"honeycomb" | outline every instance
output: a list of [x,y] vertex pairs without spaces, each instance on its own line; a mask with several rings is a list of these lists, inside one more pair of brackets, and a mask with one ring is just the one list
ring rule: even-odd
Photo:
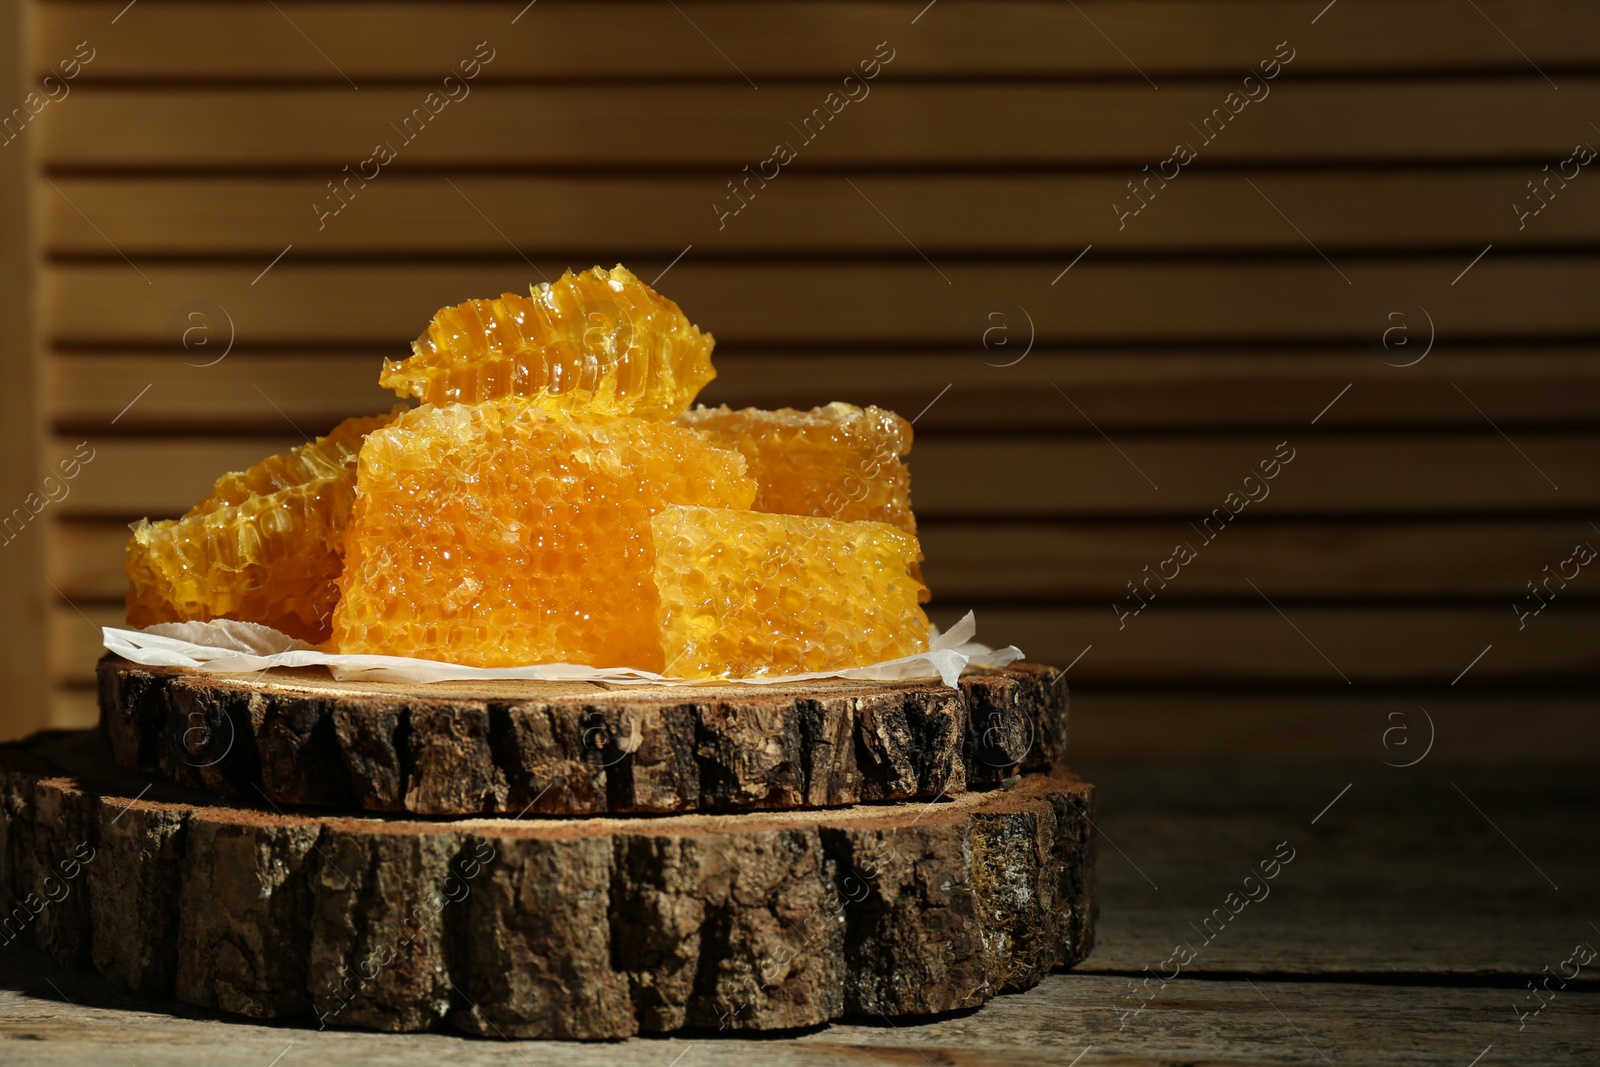
[[[913,428],[900,415],[871,405],[865,409],[837,402],[808,411],[713,408],[698,407],[685,413],[679,421],[702,431],[714,444],[742,452],[759,487],[755,507],[759,511],[830,518],[842,521],[883,521],[915,536],[916,525],[910,502],[910,472],[902,457],[910,452]],[[920,555],[911,572],[921,582]]]
[[126,549],[125,567],[130,579],[126,600],[127,621],[138,628],[162,622],[224,618],[263,623],[291,636],[315,643],[328,639],[342,561],[344,530],[354,503],[356,458],[363,437],[393,420],[394,414],[347,419],[325,437],[269,458],[244,472],[223,475],[210,493],[179,519],[137,523]]
[[671,418],[685,411],[699,390],[716,376],[709,359],[715,339],[692,325],[674,302],[662,297],[620,265],[609,271],[598,268],[533,287],[529,298],[507,293],[496,299],[476,299],[439,311],[424,334],[415,341],[411,358],[385,363],[379,382],[404,397],[416,397],[427,403],[472,403],[514,396],[537,398],[544,404],[592,414]]
[[655,548],[654,579],[659,594],[661,643],[667,675],[701,679],[815,672],[855,667],[927,651],[930,625],[918,602],[922,586],[908,571],[920,554],[916,538],[883,522],[856,522],[681,505],[664,509],[650,521]]
[[662,665],[650,519],[669,504],[748,508],[756,492],[740,454],[714,447],[699,434],[669,422],[632,417],[573,414],[522,398],[471,405],[422,406],[368,437],[360,454],[357,505],[350,527],[333,640],[339,652],[401,655],[488,667],[560,662],[659,669]]

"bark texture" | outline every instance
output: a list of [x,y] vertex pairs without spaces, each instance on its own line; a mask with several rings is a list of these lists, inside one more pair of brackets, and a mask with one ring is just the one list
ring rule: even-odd
[[1060,762],[1066,746],[1068,693],[1057,669],[1027,664],[967,676],[956,690],[930,682],[868,683],[833,680],[780,686],[610,687],[585,683],[516,682],[416,685],[335,682],[318,672],[275,672],[268,676],[222,676],[177,668],[145,667],[108,655],[99,664],[101,727],[118,763],[177,783],[256,801],[432,815],[730,812],[816,807],[954,795]]
[[754,1031],[811,1026],[849,1015],[897,1017],[974,1007],[1005,991],[1031,988],[1051,969],[1083,959],[1092,940],[1093,789],[1064,769],[1023,775],[1006,785],[931,803],[914,801],[840,809],[573,819],[451,818],[283,812],[270,803],[225,802],[115,768],[99,736],[89,733],[0,748],[0,900],[7,908],[3,939],[32,938],[58,959],[94,968],[123,986],[253,1018],[314,1018],[327,1025],[410,1032],[445,1025],[487,1036],[601,1039],[695,1027]]

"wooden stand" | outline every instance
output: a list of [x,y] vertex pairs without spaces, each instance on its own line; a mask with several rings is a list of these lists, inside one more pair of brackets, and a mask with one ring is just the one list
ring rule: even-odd
[[967,676],[955,690],[933,682],[855,682],[836,680],[784,685],[637,686],[519,681],[409,685],[332,681],[323,669],[235,675],[141,666],[108,654],[98,665],[102,726],[117,763],[211,792],[273,802],[440,815],[511,813],[570,815],[786,809],[956,795],[1060,762],[1066,749],[1068,693],[1058,670],[1029,664]]
[[0,900],[8,917],[1,937],[30,936],[60,961],[92,966],[128,988],[256,1018],[315,1017],[327,1025],[415,1031],[444,1023],[485,1036],[609,1038],[690,1027],[760,1030],[818,1025],[846,1014],[894,1017],[973,1007],[1002,992],[1031,988],[1052,968],[1083,959],[1092,938],[1092,789],[1064,770],[1024,775],[1004,786],[942,800],[816,810],[642,818],[409,818],[281,811],[271,804],[227,803],[114,767],[99,737],[85,732],[0,748]]

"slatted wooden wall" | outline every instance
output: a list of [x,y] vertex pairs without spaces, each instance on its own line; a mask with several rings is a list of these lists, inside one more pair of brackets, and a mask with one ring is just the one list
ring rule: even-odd
[[[89,447],[94,457],[24,536],[45,557],[47,710],[10,704],[5,731],[90,722],[97,624],[120,619],[120,552],[129,519],[183,510],[217,475],[386,402],[374,381],[380,358],[402,353],[436,307],[596,263],[627,262],[717,334],[720,377],[705,399],[775,407],[847,399],[916,414],[915,494],[940,621],[976,607],[983,635],[1072,668],[1080,759],[1325,758],[1365,755],[1370,720],[1391,699],[1429,711],[1439,759],[1573,759],[1596,755],[1600,566],[1584,569],[1521,626],[1512,605],[1583,542],[1600,546],[1600,256],[1600,174],[1570,161],[1576,144],[1600,144],[1600,12],[1590,0],[911,0],[743,3],[726,0],[452,3],[45,0],[20,6],[34,82],[54,70],[59,94],[1,153],[26,154],[39,345],[8,335],[8,373],[39,373],[43,462]],[[1294,455],[1212,543],[1196,529],[1266,460]],[[1127,586],[1164,567],[1179,542],[1196,551],[1137,616]]]

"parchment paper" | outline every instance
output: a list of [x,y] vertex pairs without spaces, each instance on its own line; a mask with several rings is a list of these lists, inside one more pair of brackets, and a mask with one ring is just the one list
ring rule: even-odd
[[[223,620],[211,622],[165,623],[138,630],[102,627],[105,648],[128,660],[149,666],[180,666],[215,672],[246,673],[277,667],[326,666],[335,679],[411,683],[492,679],[591,681],[626,684],[688,685],[706,683],[669,677],[629,667],[599,668],[561,663],[508,668],[481,668],[407,657],[331,654],[265,626],[252,623]],[[828,678],[867,680],[905,680],[937,677],[953,688],[966,666],[1001,667],[1024,657],[1014,645],[995,650],[974,641],[976,621],[971,611],[946,633],[932,631],[929,652],[857,668],[829,672],[719,680],[760,685]]]

